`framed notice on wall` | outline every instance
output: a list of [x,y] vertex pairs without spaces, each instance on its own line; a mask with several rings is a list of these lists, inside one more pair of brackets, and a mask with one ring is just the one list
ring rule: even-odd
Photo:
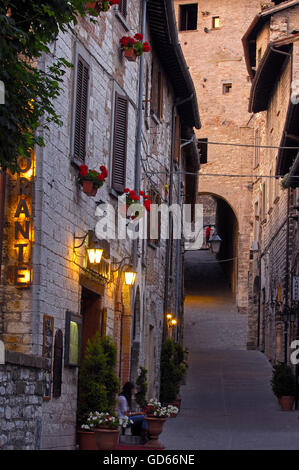
[[295,301],[299,301],[299,276],[293,276],[292,285],[292,300]]
[[44,315],[43,320],[43,357],[47,357],[46,358],[51,360],[51,364],[52,362],[53,339],[54,333],[54,317],[48,315]]
[[82,322],[82,317],[79,316],[70,311],[66,311],[65,336],[65,351],[64,360],[65,366],[74,367],[78,367],[80,363],[81,353]]

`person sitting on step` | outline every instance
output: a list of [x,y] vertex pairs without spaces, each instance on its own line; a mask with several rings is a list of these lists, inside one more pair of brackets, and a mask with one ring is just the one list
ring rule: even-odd
[[144,414],[140,412],[131,412],[132,402],[132,397],[136,392],[135,385],[131,382],[126,382],[123,387],[118,397],[118,402],[117,413],[119,418],[123,418],[124,416],[128,416],[133,423],[131,424],[132,434],[136,436],[141,436],[142,442],[146,442],[147,438],[148,425]]

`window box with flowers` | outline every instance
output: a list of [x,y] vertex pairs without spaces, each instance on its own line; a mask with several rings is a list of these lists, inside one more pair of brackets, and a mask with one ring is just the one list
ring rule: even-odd
[[90,2],[86,3],[86,7],[90,9],[92,14],[94,12],[98,14],[101,12],[105,12],[109,10],[111,6],[120,4],[120,0],[97,0],[99,1]]
[[163,426],[168,417],[172,417],[178,413],[178,408],[172,405],[164,406],[156,399],[151,399],[145,408],[144,412],[146,415],[146,420],[148,424],[149,441],[144,445],[148,447],[160,448],[164,447],[159,440],[159,437],[163,430]]
[[79,175],[78,179],[79,183],[82,187],[84,193],[91,197],[95,196],[97,194],[97,190],[102,187],[108,176],[108,173],[106,167],[102,165],[100,168],[101,172],[94,170],[90,170],[87,165],[81,165],[79,168]]
[[[121,215],[129,219],[133,220],[141,215],[142,218],[145,212],[144,209],[149,212],[150,212],[152,202],[149,195],[146,195],[144,191],[141,191],[137,194],[135,190],[132,190],[128,188],[125,188],[124,192],[126,196],[125,200],[125,204],[120,207],[122,211]],[[134,215],[128,215],[128,208],[133,205],[135,211]]]
[[143,42],[143,35],[140,33],[136,33],[133,38],[129,36],[124,36],[120,39],[120,43],[123,50],[124,51],[124,55],[128,61],[133,61],[135,62],[137,57],[141,56],[144,52],[149,52],[151,49],[148,42]]

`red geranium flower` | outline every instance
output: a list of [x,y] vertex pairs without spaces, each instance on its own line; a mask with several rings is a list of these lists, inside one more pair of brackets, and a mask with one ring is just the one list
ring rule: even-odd
[[143,51],[145,52],[149,52],[151,49],[151,47],[150,47],[148,42],[144,42],[143,47]]
[[103,173],[102,173],[98,175],[97,178],[99,181],[105,181],[105,175],[104,177]]
[[106,178],[108,177],[108,172],[105,166],[101,165],[103,166],[100,166],[100,169],[105,179]]
[[121,4],[120,3],[121,0],[109,0],[111,5]]
[[124,191],[125,193],[129,193],[130,191],[130,189],[129,188],[125,188]]
[[145,192],[143,191],[139,191],[139,193],[141,196],[145,196]]
[[134,36],[135,39],[139,41],[142,41],[143,39],[143,35],[140,33],[136,33]]
[[79,173],[81,177],[84,177],[88,175],[88,166],[86,165],[81,165],[79,168]]

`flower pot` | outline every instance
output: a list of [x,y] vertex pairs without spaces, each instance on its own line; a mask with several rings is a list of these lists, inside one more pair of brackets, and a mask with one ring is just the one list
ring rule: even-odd
[[92,197],[96,195],[97,193],[97,186],[94,185],[93,181],[83,180],[82,182],[83,192],[87,195]]
[[136,61],[136,57],[137,57],[134,49],[133,48],[132,46],[131,48],[127,49],[124,50],[124,55],[128,61],[130,61],[135,62]]
[[163,444],[159,441],[159,436],[162,432],[164,423],[167,419],[167,418],[147,416],[146,418],[145,418],[148,424],[148,428],[149,440],[145,445],[146,447],[157,448],[164,448]]
[[95,435],[95,433],[93,432],[86,431],[80,430],[79,432],[78,430],[79,440],[79,446],[80,450],[97,450]]
[[95,428],[95,438],[98,451],[99,450],[113,450],[117,447],[119,439],[120,430],[119,428],[115,429],[113,429],[103,426],[104,427]]
[[279,397],[278,400],[282,410],[285,411],[291,411],[293,407],[295,399],[295,397],[293,396],[281,396],[283,397]]

